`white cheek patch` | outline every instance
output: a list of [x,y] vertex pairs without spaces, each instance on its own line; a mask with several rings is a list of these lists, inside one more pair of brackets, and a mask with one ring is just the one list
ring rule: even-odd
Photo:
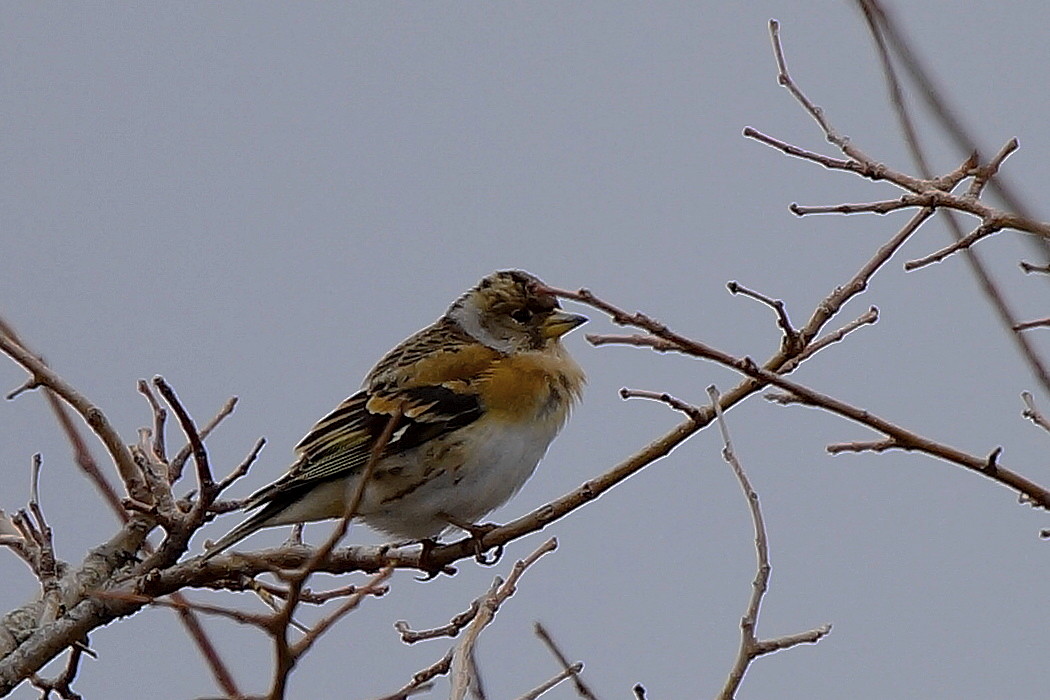
[[452,309],[450,315],[453,320],[468,334],[483,345],[505,354],[513,351],[514,345],[511,340],[497,337],[489,330],[482,326],[480,322],[481,313],[472,300],[467,299]]

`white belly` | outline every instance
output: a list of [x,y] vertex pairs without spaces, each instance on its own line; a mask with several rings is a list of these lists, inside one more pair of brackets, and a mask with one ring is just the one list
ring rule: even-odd
[[361,517],[368,525],[396,536],[417,539],[436,536],[448,527],[450,518],[463,522],[477,524],[481,518],[504,503],[520,489],[531,475],[561,426],[551,421],[536,421],[520,426],[473,424],[440,439],[425,449],[414,450],[403,456],[383,460],[377,471],[377,477],[366,491],[360,510]]

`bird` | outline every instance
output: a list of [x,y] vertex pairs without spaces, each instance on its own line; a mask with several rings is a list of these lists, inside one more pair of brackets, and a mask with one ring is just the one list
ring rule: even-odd
[[297,457],[283,476],[249,496],[243,508],[257,511],[214,543],[206,543],[204,558],[211,558],[262,528],[344,517],[368,468],[372,469],[352,516],[380,532],[410,541],[433,541],[453,526],[470,531],[483,517],[509,500],[528,480],[581,397],[586,375],[561,342],[562,336],[589,320],[585,316],[563,311],[556,296],[539,279],[526,271],[513,269],[494,272],[457,298],[437,321],[407,338],[383,356],[366,376],[361,388],[315,424],[295,448]]

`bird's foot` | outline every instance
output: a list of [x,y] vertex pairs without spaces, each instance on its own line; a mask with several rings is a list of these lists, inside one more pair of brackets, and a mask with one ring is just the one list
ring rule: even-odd
[[486,535],[500,526],[498,524],[490,523],[477,524],[463,521],[455,517],[444,515],[448,522],[456,527],[466,531],[472,538],[474,549],[474,559],[483,566],[492,566],[499,562],[502,557],[504,549],[502,544],[496,545],[490,558],[486,556],[487,549],[484,547],[483,540]]
[[427,574],[423,577],[417,577],[417,580],[425,582],[432,580],[441,574],[445,574],[451,576],[457,573],[456,568],[446,564],[441,564],[432,560],[432,556],[433,550],[438,546],[438,542],[432,538],[427,538],[420,541],[422,547],[419,558],[419,568]]

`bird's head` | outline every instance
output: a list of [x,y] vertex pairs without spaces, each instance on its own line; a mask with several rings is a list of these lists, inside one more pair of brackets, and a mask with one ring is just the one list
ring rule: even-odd
[[505,353],[542,349],[558,341],[562,336],[588,320],[584,316],[563,311],[557,299],[537,277],[520,270],[505,270],[490,274],[454,302],[447,315],[476,340],[487,346]]

